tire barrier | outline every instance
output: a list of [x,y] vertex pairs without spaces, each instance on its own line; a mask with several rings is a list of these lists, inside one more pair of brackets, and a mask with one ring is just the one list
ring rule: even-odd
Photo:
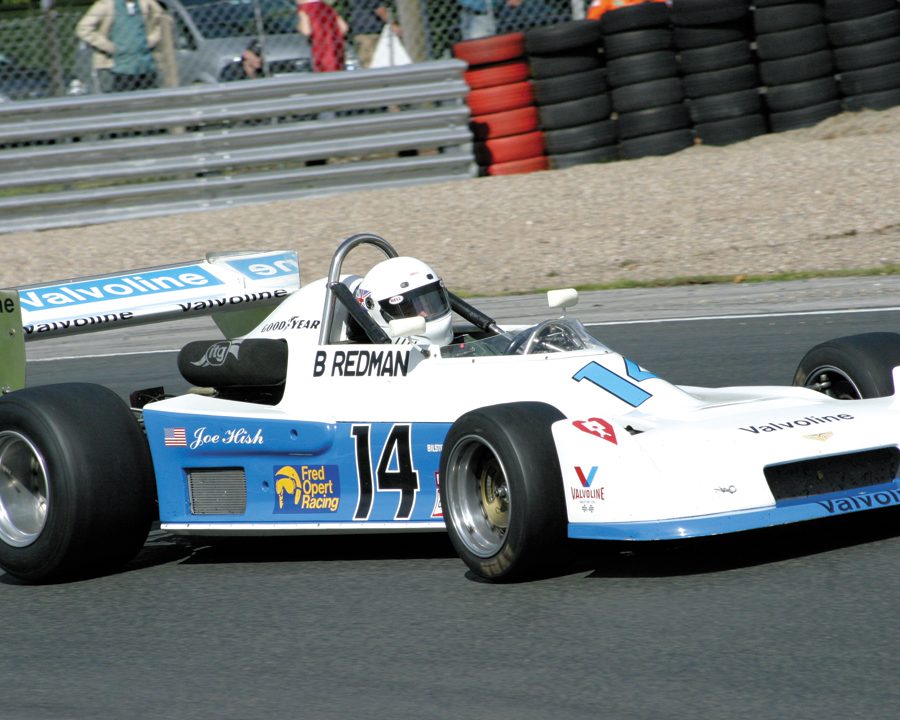
[[684,86],[679,77],[680,71],[675,48],[669,7],[663,3],[646,3],[619,8],[604,14],[600,21],[606,55],[613,110],[617,113],[620,158],[630,159],[653,155],[667,155],[693,145],[694,140],[690,114],[685,102]]
[[[523,33],[458,43],[453,54],[469,61],[470,101],[478,162],[509,166],[512,173],[519,165],[538,166],[540,162],[526,163],[519,155],[536,150],[535,132],[542,134],[548,167],[557,169],[579,164],[669,154],[696,144],[727,145],[763,134],[811,126],[843,111],[883,110],[900,104],[900,3],[896,0],[674,0],[629,4],[606,10],[598,20],[573,20],[527,30]],[[493,41],[496,47],[487,50],[483,40]],[[495,142],[504,137],[519,137],[516,141]]]
[[525,33],[526,52],[531,70],[540,125],[543,132],[550,168],[560,169],[580,164],[618,159],[617,138],[607,86],[607,73],[600,51],[602,36],[599,23],[592,20],[572,20],[552,26],[531,29]]
[[854,111],[865,109],[881,110],[900,104],[900,5],[894,0],[824,0],[824,14],[828,37],[834,53],[834,64],[838,74],[838,83],[845,109]]
[[544,139],[535,102],[535,91],[525,53],[525,35],[517,32],[459,42],[452,47],[454,56],[469,63],[469,68],[463,75],[470,90],[467,100],[472,116],[469,123],[474,139],[473,149],[479,175],[503,175],[524,173],[547,169],[549,165],[545,152]]
[[715,12],[711,12],[708,0],[683,1],[673,6],[672,16],[680,67],[696,136],[700,143],[712,145],[726,145],[748,139],[767,131],[759,90],[759,79],[751,43],[750,10],[748,0],[734,0],[715,4]]
[[809,126],[841,112],[840,91],[834,75],[834,66],[825,23],[823,8],[821,2],[791,2],[782,4],[756,7],[753,17],[761,77],[764,83],[765,98],[771,130],[776,132]]

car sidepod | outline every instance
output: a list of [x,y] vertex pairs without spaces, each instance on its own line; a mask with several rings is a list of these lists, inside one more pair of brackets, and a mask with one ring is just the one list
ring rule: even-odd
[[279,533],[428,530],[443,530],[444,524],[437,489],[437,474],[442,440],[450,426],[446,423],[309,421],[286,418],[275,410],[248,417],[242,404],[197,397],[190,412],[147,408],[143,418],[155,463],[162,527],[175,533],[198,534]]

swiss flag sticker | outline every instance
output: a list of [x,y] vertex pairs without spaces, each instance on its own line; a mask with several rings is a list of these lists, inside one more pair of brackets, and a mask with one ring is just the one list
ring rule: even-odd
[[573,421],[573,425],[581,431],[591,434],[617,445],[617,442],[614,430],[610,423],[600,418],[595,418]]

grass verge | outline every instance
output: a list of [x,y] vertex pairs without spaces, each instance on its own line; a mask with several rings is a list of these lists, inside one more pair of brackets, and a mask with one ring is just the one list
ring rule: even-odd
[[[875,268],[788,272],[759,275],[704,275],[642,280],[623,279],[602,283],[579,285],[574,287],[579,291],[586,291],[645,288],[668,287],[730,283],[752,283],[802,280],[839,277],[866,277],[896,275],[900,273],[900,264],[886,264]],[[533,292],[541,293],[552,288],[543,288]],[[505,293],[512,296],[526,293]]]

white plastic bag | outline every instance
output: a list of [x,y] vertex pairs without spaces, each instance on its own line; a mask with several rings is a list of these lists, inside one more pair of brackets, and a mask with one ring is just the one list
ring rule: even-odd
[[370,68],[388,67],[409,64],[413,62],[398,36],[393,30],[390,24],[386,23],[383,28],[375,48]]

